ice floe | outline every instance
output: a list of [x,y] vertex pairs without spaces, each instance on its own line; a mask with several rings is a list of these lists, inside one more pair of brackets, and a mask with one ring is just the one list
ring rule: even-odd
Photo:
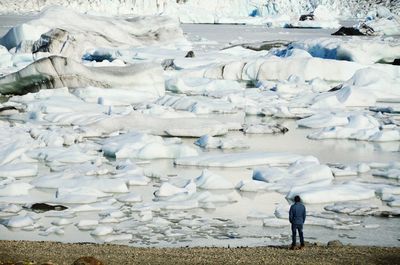
[[195,179],[195,184],[196,182],[197,187],[204,189],[233,189],[235,186],[227,179],[210,171],[206,169],[204,170],[203,170],[200,176]]
[[188,156],[197,156],[198,154],[194,148],[181,144],[179,141],[170,143],[164,140],[160,136],[156,136],[140,133],[131,132],[129,133],[111,137],[104,140],[102,148],[104,155],[117,158],[136,158],[145,159],[168,158],[178,158]]
[[176,165],[194,166],[223,167],[240,167],[262,165],[287,165],[301,160],[308,161],[317,161],[316,157],[304,157],[299,155],[284,153],[252,152],[246,153],[218,154],[203,154],[197,157],[191,157],[176,159],[175,162]]

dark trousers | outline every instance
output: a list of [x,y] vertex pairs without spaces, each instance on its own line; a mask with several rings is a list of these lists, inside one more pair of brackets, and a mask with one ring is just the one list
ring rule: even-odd
[[299,232],[300,242],[301,245],[304,246],[303,227],[303,224],[291,224],[292,236],[292,246],[295,246],[296,244],[296,229]]

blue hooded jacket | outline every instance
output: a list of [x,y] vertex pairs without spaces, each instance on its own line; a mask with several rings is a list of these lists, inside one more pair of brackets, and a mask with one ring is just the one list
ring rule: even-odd
[[306,209],[304,205],[300,202],[297,202],[291,206],[289,212],[289,219],[290,223],[294,224],[298,224],[300,225],[304,224],[306,217]]

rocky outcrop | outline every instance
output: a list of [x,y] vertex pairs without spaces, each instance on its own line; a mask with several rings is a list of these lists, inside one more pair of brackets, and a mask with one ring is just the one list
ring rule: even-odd
[[123,87],[148,93],[153,94],[155,98],[164,95],[165,90],[164,85],[163,72],[160,65],[149,63],[143,63],[122,67],[87,67],[69,58],[57,56],[50,56],[36,61],[19,71],[0,78],[0,94],[13,94],[20,95],[45,89],[59,88],[63,87],[74,88],[92,86],[104,88]]

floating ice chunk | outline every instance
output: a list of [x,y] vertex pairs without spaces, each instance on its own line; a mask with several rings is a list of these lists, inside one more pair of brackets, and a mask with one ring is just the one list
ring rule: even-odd
[[139,112],[131,112],[131,113],[119,116],[109,116],[91,123],[82,128],[86,135],[99,136],[112,133],[116,131],[131,131],[133,127],[137,130],[142,131],[156,135],[171,136],[199,137],[206,134],[215,135],[223,135],[227,133],[230,128],[234,129],[240,127],[240,123],[243,117],[240,117],[240,121],[236,116],[231,119],[226,119],[221,122],[209,118],[187,117],[178,119],[174,118],[161,118],[157,116],[143,114]]
[[363,226],[364,228],[369,229],[375,229],[380,227],[380,225],[378,224],[367,224]]
[[15,204],[6,204],[8,205],[0,206],[0,212],[7,213],[17,213],[23,209],[19,206]]
[[201,175],[195,179],[195,184],[196,182],[197,187],[204,189],[232,189],[235,187],[234,186],[229,180],[206,169],[204,170],[203,170]]
[[116,200],[115,199],[111,199],[109,200],[104,202],[100,202],[89,204],[81,205],[71,208],[71,211],[76,212],[81,212],[98,211],[107,210],[116,209],[116,206],[113,206]]
[[299,127],[314,128],[322,128],[327,127],[340,126],[347,125],[349,121],[347,115],[343,115],[331,113],[319,113],[303,119],[296,121]]
[[272,185],[263,181],[251,180],[241,180],[236,186],[235,188],[241,191],[246,192],[254,192],[266,190],[272,186]]
[[38,234],[42,236],[47,236],[54,233],[55,234],[59,235],[63,235],[65,232],[63,228],[56,226],[52,226],[43,231]]
[[234,191],[227,193],[221,194],[217,194],[206,191],[207,192],[196,193],[194,197],[196,199],[200,202],[203,203],[230,203],[239,201],[242,197],[235,191]]
[[81,230],[90,230],[95,228],[99,224],[98,220],[83,219],[85,220],[81,220],[75,225]]
[[3,165],[11,162],[12,161],[16,159],[26,152],[30,146],[30,145],[26,143],[24,144],[20,142],[11,142],[13,143],[8,143],[1,146],[0,157],[0,165]]
[[59,196],[58,197],[50,201],[53,203],[73,204],[84,204],[93,203],[97,201],[99,199],[95,196],[90,195],[74,194],[67,194]]
[[312,56],[322,58],[331,59],[352,61],[364,64],[371,64],[379,62],[386,62],[391,63],[396,57],[400,50],[400,46],[398,44],[379,39],[372,39],[352,38],[348,39],[328,38],[319,38],[315,39],[310,39],[303,41],[293,43],[289,45],[288,53],[292,48],[307,50]]
[[290,225],[290,223],[288,219],[270,218],[264,218],[263,221],[263,226],[268,227],[289,227]]
[[119,223],[120,221],[120,220],[114,217],[108,216],[105,217],[98,222],[104,224],[111,223]]
[[179,194],[185,194],[189,195],[195,193],[196,191],[196,185],[192,182],[187,183],[183,188],[178,187],[168,182],[164,182],[159,189],[153,194],[157,197],[170,197]]
[[91,187],[87,191],[94,195],[98,194],[103,197],[104,194],[98,193],[93,190],[99,190],[97,191],[104,192],[123,193],[128,192],[128,188],[126,184],[123,180],[115,179],[102,178],[91,176],[84,176],[80,177],[68,174],[61,174],[57,173],[51,175],[39,177],[32,181],[32,183],[35,187],[46,188],[65,188],[72,189],[71,192],[77,192],[76,194],[81,194],[84,189],[82,190],[76,187],[82,186],[85,187]]
[[243,131],[247,134],[270,134],[281,133],[285,133],[289,130],[287,128],[281,125],[277,124],[266,124],[262,123],[264,124],[254,124],[246,125],[243,129]]
[[400,129],[395,129],[397,130],[382,130],[372,135],[369,139],[370,141],[379,142],[398,141],[400,141]]
[[396,168],[394,167],[392,168],[388,168],[376,169],[372,171],[372,175],[375,176],[383,177],[391,179],[400,179],[400,168]]
[[109,226],[97,226],[90,234],[93,236],[104,236],[112,233],[113,232],[113,228]]
[[144,159],[169,158],[173,158],[189,156],[196,156],[197,152],[195,149],[181,144],[170,144],[166,142],[159,136],[155,136],[133,132],[108,138],[104,142],[102,148],[104,155],[119,158],[134,157]]
[[290,194],[296,193],[303,189],[309,189],[307,188],[318,186],[316,187],[329,185],[333,178],[332,172],[329,167],[325,165],[321,165],[314,163],[295,163],[287,169],[281,168],[275,168],[271,167],[267,168],[255,169],[253,173],[253,179],[267,182],[275,185],[270,185],[281,192],[285,192],[290,190]]
[[115,241],[127,241],[132,240],[133,237],[132,234],[119,234],[117,235],[106,236],[104,239],[105,244],[106,243],[109,243]]
[[[301,197],[303,202],[312,204],[315,203],[323,203],[339,201],[344,201],[361,200],[370,199],[375,197],[375,191],[371,189],[362,187],[356,185],[350,184],[342,184],[338,185],[334,185],[322,187],[315,188],[301,192],[296,193]],[[288,194],[288,198],[293,198],[296,194],[292,192]]]
[[19,182],[17,183],[13,182],[15,183],[11,183],[2,187],[0,187],[0,196],[12,196],[27,195],[29,194],[29,190],[33,188],[33,186],[27,183]]
[[16,178],[29,177],[37,175],[38,171],[38,166],[34,164],[30,164],[21,163],[17,164],[8,164],[0,166],[0,177],[14,177]]
[[397,196],[396,198],[389,202],[388,203],[389,206],[394,207],[400,207],[400,196]]
[[201,147],[206,148],[219,148],[221,145],[221,140],[218,138],[213,137],[209,135],[203,135],[197,140],[196,140],[195,144]]
[[204,95],[210,92],[221,91],[227,91],[231,92],[243,91],[244,89],[237,81],[229,80],[220,80],[201,78],[173,78],[166,81],[166,89],[175,93],[181,93],[189,95]]
[[151,210],[147,210],[139,212],[139,220],[143,222],[147,222],[152,220],[153,219],[153,215]]
[[116,199],[121,202],[125,203],[129,203],[140,202],[142,201],[142,196],[136,193],[130,193],[128,194],[122,195],[117,197]]
[[352,215],[358,215],[362,216],[371,215],[378,211],[379,207],[378,206],[365,203],[345,202],[338,202],[331,205],[325,206],[324,209],[328,211],[330,211]]
[[314,157],[304,157],[299,155],[284,153],[252,152],[254,153],[249,152],[247,153],[217,154],[207,154],[201,155],[197,157],[191,157],[176,159],[174,163],[178,165],[195,166],[224,167],[240,167],[260,165],[287,165],[303,159],[306,159],[312,161],[319,161]]
[[239,139],[219,138],[213,137],[210,135],[203,135],[197,140],[196,140],[195,144],[203,148],[214,148],[229,149],[240,148],[244,148],[248,147],[244,142]]
[[20,216],[14,216],[9,219],[6,219],[3,223],[5,226],[13,228],[20,228],[34,225],[34,221],[31,216],[26,216],[28,215],[23,216],[19,215]]
[[72,223],[72,220],[70,219],[65,218],[61,218],[56,220],[55,220],[51,222],[52,225],[59,226],[63,226],[68,225]]
[[152,90],[146,91],[139,89],[117,88],[110,89],[108,88],[103,88],[93,87],[89,86],[89,87],[75,89],[72,93],[80,98],[86,102],[95,103],[100,103],[103,105],[109,105],[111,106],[118,105],[116,106],[137,104],[155,99],[155,95]]
[[95,197],[106,197],[111,195],[106,193],[105,193],[97,189],[90,187],[86,187],[82,186],[84,187],[75,187],[71,188],[63,187],[59,187],[56,193],[56,197],[62,197],[74,195],[90,196]]
[[265,213],[253,210],[249,212],[247,216],[248,219],[265,219],[270,217],[270,215]]
[[188,201],[170,202],[164,202],[158,206],[162,209],[169,210],[185,210],[199,208],[199,204],[197,200],[186,200]]

